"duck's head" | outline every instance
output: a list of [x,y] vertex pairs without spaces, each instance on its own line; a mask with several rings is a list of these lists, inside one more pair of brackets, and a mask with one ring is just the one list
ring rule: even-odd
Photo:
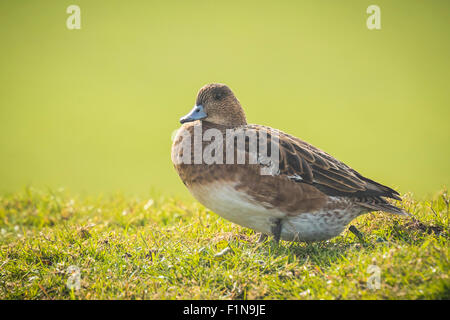
[[203,86],[199,91],[197,95],[196,103],[190,113],[180,119],[181,124],[198,120],[205,121],[215,124],[234,127],[247,124],[245,114],[238,100],[229,87],[223,84],[214,83]]

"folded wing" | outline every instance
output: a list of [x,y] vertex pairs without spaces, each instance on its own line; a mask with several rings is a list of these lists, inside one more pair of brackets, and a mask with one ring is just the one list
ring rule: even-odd
[[398,192],[363,176],[354,170],[325,152],[305,142],[300,139],[279,131],[264,126],[252,125],[246,128],[263,132],[264,130],[267,135],[267,140],[268,148],[270,148],[271,140],[278,136],[279,152],[279,174],[295,182],[310,184],[329,196],[341,196],[362,198],[385,197],[400,200]]

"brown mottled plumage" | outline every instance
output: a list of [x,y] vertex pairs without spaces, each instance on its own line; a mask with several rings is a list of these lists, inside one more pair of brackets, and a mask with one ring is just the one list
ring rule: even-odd
[[[189,116],[182,118],[183,125],[178,132],[172,147],[172,159],[179,176],[194,196],[203,204],[227,219],[265,234],[274,234],[276,239],[307,241],[325,240],[339,234],[350,221],[361,214],[377,210],[404,215],[405,212],[387,202],[385,198],[400,200],[399,194],[392,189],[370,180],[328,154],[297,138],[277,130],[264,126],[247,124],[244,112],[238,100],[227,86],[222,84],[209,84],[200,89],[197,97],[196,106]],[[279,171],[271,175],[260,175],[262,163],[249,164],[249,141],[245,139],[245,164],[207,164],[203,161],[194,165],[194,148],[190,149],[189,163],[180,163],[175,159],[183,157],[183,149],[181,145],[185,133],[189,133],[194,147],[194,132],[195,128],[200,129],[202,133],[209,129],[216,129],[225,136],[228,129],[242,130],[246,135],[266,133],[268,148],[276,133],[279,151]],[[234,159],[236,159],[239,146],[236,139],[234,143]],[[203,150],[212,142],[202,141]],[[226,159],[226,148],[223,148],[223,159]]]

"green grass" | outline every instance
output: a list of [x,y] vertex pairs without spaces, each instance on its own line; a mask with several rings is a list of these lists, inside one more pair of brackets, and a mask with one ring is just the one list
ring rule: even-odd
[[[107,198],[76,198],[63,191],[41,191],[30,188],[22,192],[0,196],[0,299],[450,299],[449,260],[449,198],[445,189],[427,201],[417,202],[409,195],[404,196],[403,207],[415,216],[405,218],[382,213],[371,213],[352,222],[362,233],[362,239],[348,231],[329,241],[311,244],[281,242],[280,247],[269,240],[263,243],[257,243],[258,234],[228,222],[196,203],[172,199],[139,199],[118,195]],[[369,264],[380,267],[380,289],[368,289]],[[80,290],[67,288],[71,265],[81,270]]]

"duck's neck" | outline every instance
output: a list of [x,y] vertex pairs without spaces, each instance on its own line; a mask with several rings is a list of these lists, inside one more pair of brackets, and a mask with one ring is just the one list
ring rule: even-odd
[[228,124],[226,124],[211,122],[204,120],[201,122],[204,130],[210,128],[215,128],[220,130],[231,129],[241,127],[247,125],[246,121],[238,123]]

